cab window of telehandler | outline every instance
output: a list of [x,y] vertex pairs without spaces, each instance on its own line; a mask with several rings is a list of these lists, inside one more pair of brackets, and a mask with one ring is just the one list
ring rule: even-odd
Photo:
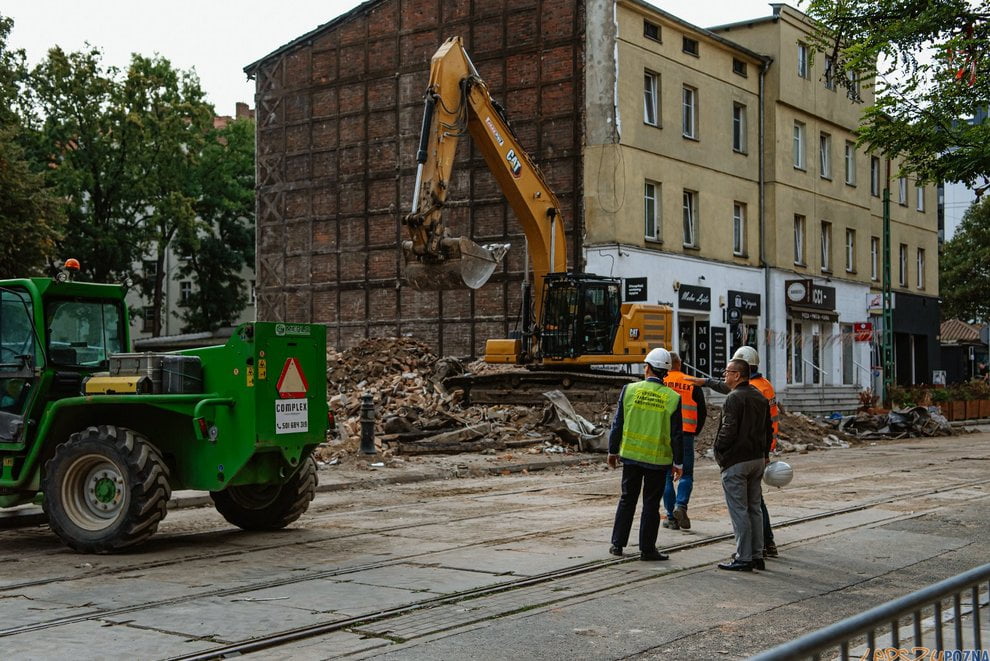
[[56,365],[78,367],[94,367],[104,369],[108,367],[110,354],[122,352],[121,339],[123,335],[122,323],[123,319],[119,302],[112,301],[78,300],[54,300],[45,308],[48,330],[48,352],[52,363]]
[[35,336],[33,329],[30,298],[27,292],[19,290],[3,289],[0,293],[0,411],[10,413],[21,413],[33,380],[33,367],[37,359]]

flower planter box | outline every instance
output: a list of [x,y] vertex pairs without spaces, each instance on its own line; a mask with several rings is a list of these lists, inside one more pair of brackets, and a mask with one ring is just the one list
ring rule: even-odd
[[965,402],[966,406],[966,419],[976,419],[980,418],[980,400],[968,400]]
[[965,418],[966,410],[966,401],[958,400],[947,402],[946,410],[950,413],[947,417],[951,421],[962,420]]
[[979,417],[983,419],[990,418],[990,399],[979,400]]

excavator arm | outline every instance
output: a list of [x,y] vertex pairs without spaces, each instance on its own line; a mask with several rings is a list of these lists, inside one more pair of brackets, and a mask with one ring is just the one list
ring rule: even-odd
[[[537,293],[542,290],[544,275],[566,271],[566,244],[559,203],[538,168],[521,146],[509,126],[501,108],[493,99],[463,47],[461,37],[451,37],[433,55],[417,160],[417,173],[412,210],[403,220],[411,238],[403,244],[407,281],[416,289],[477,288],[489,280],[508,246],[479,246],[466,237],[450,237],[444,222],[444,207],[447,202],[458,140],[466,133],[470,135],[514,212],[526,238]],[[534,313],[538,320],[542,301],[537,295]]]

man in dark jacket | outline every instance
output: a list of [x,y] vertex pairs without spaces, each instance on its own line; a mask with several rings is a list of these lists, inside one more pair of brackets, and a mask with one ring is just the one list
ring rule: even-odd
[[765,466],[768,461],[773,432],[768,401],[756,388],[749,384],[750,366],[745,360],[732,359],[725,368],[725,382],[731,390],[724,403],[714,446],[715,457],[721,469],[721,479],[736,542],[736,553],[733,561],[719,564],[720,569],[732,571],[751,571],[755,568],[764,570],[762,513],[760,504],[762,500],[761,480]]

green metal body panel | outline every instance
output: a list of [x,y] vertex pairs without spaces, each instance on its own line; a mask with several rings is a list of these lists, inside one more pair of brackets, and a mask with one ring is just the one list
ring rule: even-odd
[[[190,394],[100,394],[83,396],[65,391],[86,376],[107,369],[106,363],[74,366],[69,371],[46,362],[45,352],[37,350],[32,387],[24,409],[24,431],[16,441],[0,442],[0,508],[31,501],[40,488],[42,467],[58,443],[66,441],[71,434],[92,425],[117,425],[138,431],[161,450],[170,469],[173,489],[221,490],[231,485],[283,483],[326,436],[328,415],[326,392],[326,329],[321,325],[256,322],[240,325],[225,345],[179,351],[175,354],[198,356],[202,365],[203,391]],[[32,302],[34,321],[42,345],[52,346],[44,308],[52,299],[100,300],[120,307],[120,345],[125,352],[129,349],[128,324],[122,289],[116,286],[34,279],[0,281],[0,288],[27,292]],[[278,387],[283,372],[287,372],[281,392]]]

